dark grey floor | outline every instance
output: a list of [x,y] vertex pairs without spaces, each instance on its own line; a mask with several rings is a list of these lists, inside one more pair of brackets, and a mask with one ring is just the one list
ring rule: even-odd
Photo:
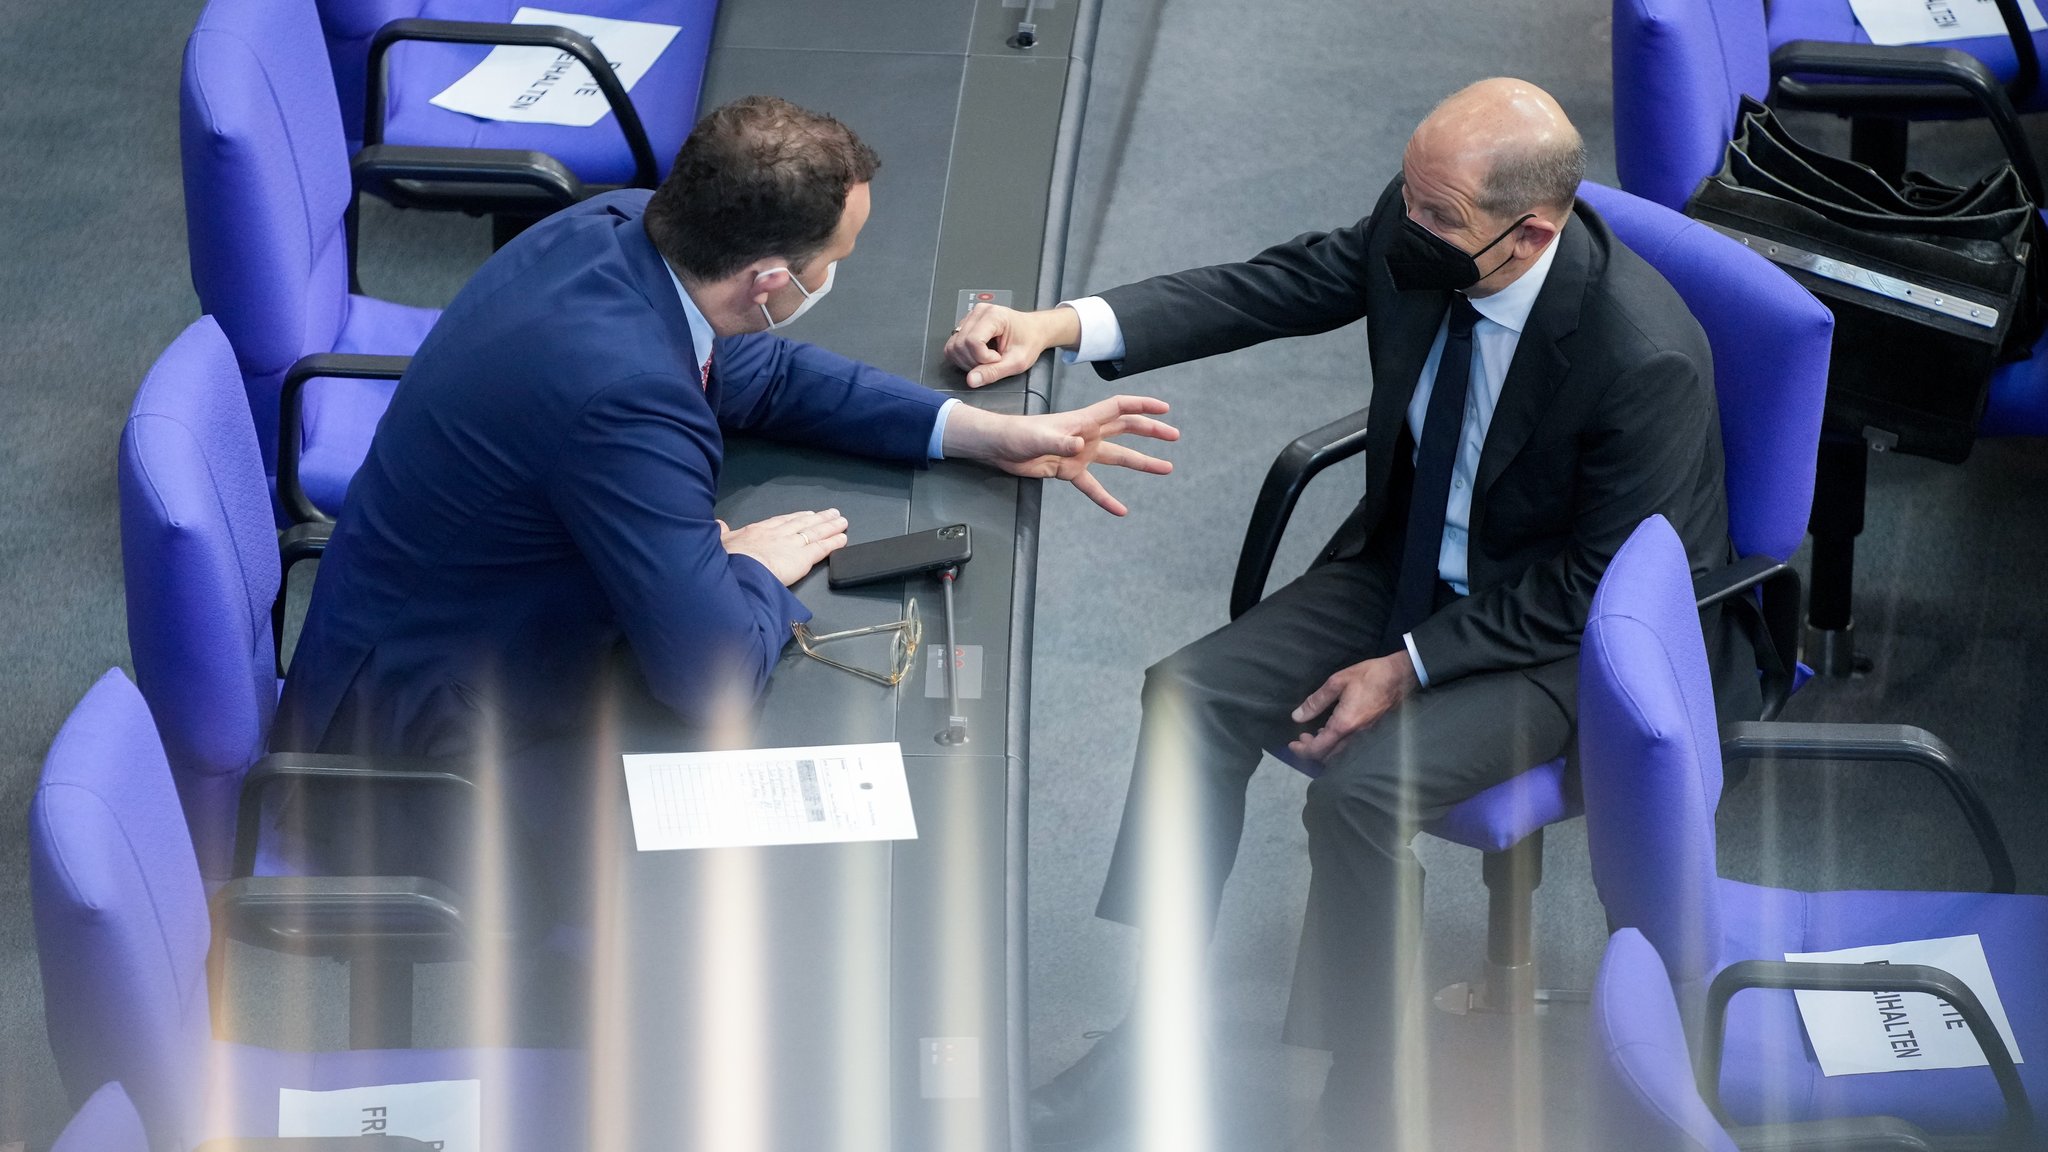
[[[197,311],[186,277],[176,138],[177,65],[198,0],[81,0],[73,5],[0,5],[0,76],[0,114],[11,163],[0,169],[0,584],[0,910],[0,1144],[46,1145],[67,1112],[43,1038],[20,830],[40,756],[66,710],[99,671],[125,660],[112,453],[125,405],[148,362]],[[1442,92],[1492,72],[1516,72],[1553,90],[1588,136],[1596,177],[1612,175],[1604,1],[1471,0],[1453,22],[1419,1],[1107,0],[1075,216],[1074,290],[1249,252],[1277,239],[1355,219],[1393,170],[1404,135]],[[1133,515],[1113,522],[1063,488],[1047,492],[1036,644],[1031,902],[1033,1078],[1045,1077],[1083,1050],[1082,1031],[1114,1022],[1127,991],[1132,953],[1124,932],[1089,917],[1124,787],[1143,667],[1220,622],[1243,516],[1269,459],[1294,434],[1366,402],[1363,326],[1158,373],[1130,383],[1173,400],[1184,433],[1174,478],[1114,480]],[[1879,673],[1848,685],[1815,685],[1795,705],[1796,716],[1922,723],[1952,741],[1986,788],[2016,853],[2023,889],[2048,891],[2048,804],[2034,772],[2031,740],[2048,620],[2036,607],[2048,550],[2048,457],[2035,442],[1990,443],[1962,470],[1909,459],[1877,459],[1861,577],[1861,623]],[[1275,1039],[1306,877],[1297,777],[1271,764],[1255,781],[1245,850],[1227,898],[1216,960],[1230,1148],[1276,1149],[1305,1116],[1321,1061]],[[1938,794],[1897,770],[1853,770],[1750,783],[1723,804],[1724,871],[1744,878],[1829,885],[1969,885],[1978,875]],[[1579,1011],[1523,1022],[1433,1015],[1428,1040],[1437,1147],[1575,1148]],[[367,225],[366,287],[412,303],[440,303],[485,251],[487,237],[461,221],[373,213]],[[1553,830],[1537,928],[1549,984],[1586,987],[1602,934],[1577,826]],[[1425,927],[1436,984],[1476,974],[1484,923],[1474,854],[1425,844],[1432,879]],[[1356,493],[1357,475],[1343,471],[1312,492],[1279,570],[1294,571]],[[1065,374],[1063,403],[1078,403],[1107,391],[1089,372]],[[50,60],[94,60],[92,68],[49,69]]]

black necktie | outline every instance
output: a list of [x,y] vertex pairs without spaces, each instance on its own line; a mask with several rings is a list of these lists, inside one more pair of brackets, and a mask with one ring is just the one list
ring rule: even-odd
[[1442,541],[1453,470],[1462,438],[1472,356],[1472,330],[1479,316],[1465,296],[1455,293],[1448,317],[1447,335],[1424,419],[1394,600],[1383,637],[1383,650],[1390,652],[1402,648],[1402,638],[1433,611]]

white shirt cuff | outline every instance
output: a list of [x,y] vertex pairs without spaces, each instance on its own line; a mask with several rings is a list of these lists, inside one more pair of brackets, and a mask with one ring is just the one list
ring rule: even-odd
[[1420,684],[1424,688],[1429,687],[1429,678],[1412,637],[1412,633],[1403,633],[1403,641]]
[[953,407],[963,402],[957,398],[947,398],[938,410],[927,451],[928,459],[935,461],[944,459],[943,443],[949,415]]
[[1125,341],[1113,309],[1100,297],[1091,296],[1060,303],[1071,308],[1078,314],[1081,334],[1075,350],[1061,352],[1064,363],[1111,361],[1122,359],[1126,350]]

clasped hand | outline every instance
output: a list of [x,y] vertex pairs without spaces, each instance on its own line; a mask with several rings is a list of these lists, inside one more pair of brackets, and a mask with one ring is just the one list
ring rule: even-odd
[[1340,751],[1354,734],[1371,727],[1420,687],[1410,657],[1405,650],[1344,667],[1332,675],[1294,710],[1291,719],[1298,724],[1310,724],[1318,715],[1328,714],[1320,728],[1293,739],[1288,746],[1295,755],[1319,762]]
[[964,372],[967,385],[975,389],[1029,369],[1047,348],[1073,346],[1080,338],[1079,315],[1073,308],[1063,307],[1026,312],[995,305],[980,305],[971,310],[946,343],[944,353],[948,360]]

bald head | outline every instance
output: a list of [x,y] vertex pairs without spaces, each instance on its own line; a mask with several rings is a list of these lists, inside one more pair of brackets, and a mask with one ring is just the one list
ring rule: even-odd
[[1582,139],[1556,101],[1538,86],[1513,78],[1492,78],[1473,84],[1445,98],[1413,132],[1403,166],[1418,158],[1469,185],[1475,206],[1493,216],[1505,219],[1535,210],[1560,223],[1568,213],[1586,164]]

